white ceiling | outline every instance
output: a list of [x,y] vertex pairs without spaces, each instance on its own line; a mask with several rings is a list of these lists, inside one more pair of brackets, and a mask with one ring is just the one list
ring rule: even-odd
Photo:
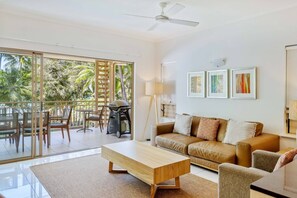
[[158,41],[177,36],[193,31],[197,31],[253,17],[276,11],[292,7],[297,6],[297,0],[171,0],[168,8],[172,7],[175,3],[180,3],[186,7],[172,17],[175,18],[201,22],[197,27],[190,27],[166,23],[162,23],[153,31],[146,30],[156,22],[150,19],[130,17],[123,14],[131,14],[147,16],[154,16],[160,14],[159,0],[20,0],[0,0],[0,11],[18,12],[18,14],[50,18],[54,20],[64,21],[70,23],[83,24],[103,30],[107,30],[143,39],[148,39],[154,41]]

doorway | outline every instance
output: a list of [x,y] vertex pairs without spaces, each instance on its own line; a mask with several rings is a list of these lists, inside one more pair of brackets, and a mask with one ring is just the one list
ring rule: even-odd
[[[27,158],[33,158],[37,156],[41,156],[57,154],[99,147],[103,144],[114,142],[129,140],[133,138],[133,126],[132,129],[132,134],[117,138],[114,134],[106,135],[106,127],[108,122],[109,114],[108,108],[105,108],[102,116],[104,127],[102,133],[97,122],[92,122],[85,123],[85,118],[86,114],[79,110],[87,110],[97,111],[102,106],[107,106],[111,102],[115,100],[126,100],[132,108],[131,112],[133,112],[133,87],[134,65],[130,62],[100,59],[55,54],[41,53],[3,49],[0,58],[1,67],[0,72],[0,84],[1,88],[0,95],[0,114],[5,113],[13,119],[14,112],[18,112],[18,118],[17,123],[24,123],[24,114],[31,111],[30,121],[31,127],[25,129],[28,133],[22,133],[24,127],[13,129],[14,133],[6,134],[2,133],[0,141],[2,147],[0,147],[0,163],[4,163]],[[55,129],[51,128],[51,118],[57,116],[61,116],[67,107],[72,107],[72,114],[69,121],[71,141],[68,140],[67,136],[63,137],[60,129]],[[49,126],[50,136],[42,132]],[[84,127],[90,130],[80,131],[78,130]],[[48,121],[45,117],[47,111],[49,115]],[[15,133],[19,133],[16,138]]]
[[43,92],[42,91],[42,79],[43,74],[42,63],[43,59],[42,54],[25,51],[0,51],[0,132],[0,163],[2,163],[40,156],[42,153],[42,141],[36,142],[37,139],[41,141],[43,134],[38,126],[43,126],[44,117],[42,111]]

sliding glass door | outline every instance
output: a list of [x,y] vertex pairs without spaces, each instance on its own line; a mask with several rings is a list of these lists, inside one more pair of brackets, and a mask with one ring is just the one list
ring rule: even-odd
[[31,84],[32,92],[32,119],[31,117],[32,125],[32,131],[31,129],[32,137],[32,157],[38,156],[42,156],[43,150],[47,144],[47,141],[49,141],[50,134],[49,125],[49,112],[43,108],[44,101],[43,92],[43,83],[44,75],[43,58],[42,54],[34,53],[32,55],[32,86]]
[[43,81],[42,54],[36,54],[25,51],[18,51],[0,50],[0,163],[15,161],[21,158],[30,158],[42,154],[42,133],[39,132],[38,126],[42,126],[43,119],[39,119],[38,112],[42,112],[42,87]]
[[[48,155],[98,147],[111,141],[121,141],[125,138],[133,138],[133,132],[131,136],[128,133],[123,139],[118,139],[115,134],[107,135],[102,132],[106,131],[109,115],[109,109],[105,107],[115,100],[125,100],[133,108],[133,63],[117,61],[49,54],[18,50],[0,49],[0,164],[26,158],[33,158],[37,156]],[[86,111],[91,111],[96,113],[103,107],[102,116],[102,124],[100,130],[102,133],[97,133],[99,130],[98,122],[93,121],[86,123]],[[56,119],[64,121],[70,129],[69,133],[64,129],[69,134],[67,139],[64,136],[62,128],[54,128],[54,124],[62,124]],[[90,126],[89,133],[76,133],[82,131],[80,128],[85,130]],[[123,128],[129,129],[133,124],[126,128],[127,123],[123,122]],[[50,115],[52,120],[52,130],[50,130]]]

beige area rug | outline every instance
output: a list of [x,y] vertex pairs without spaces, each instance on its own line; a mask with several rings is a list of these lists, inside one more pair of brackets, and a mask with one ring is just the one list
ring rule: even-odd
[[[108,161],[102,158],[100,154],[67,160],[40,165],[32,166],[31,169],[48,192],[51,197],[56,198],[67,198],[65,197],[78,198],[110,198],[108,197],[117,198],[135,198],[150,197],[150,186],[129,174],[112,174],[108,172]],[[199,177],[192,174],[181,176],[181,189],[177,190],[157,190],[156,197],[168,198],[177,197],[190,198],[188,197],[205,198],[217,197],[217,184]],[[173,183],[173,180],[166,182],[167,183]]]

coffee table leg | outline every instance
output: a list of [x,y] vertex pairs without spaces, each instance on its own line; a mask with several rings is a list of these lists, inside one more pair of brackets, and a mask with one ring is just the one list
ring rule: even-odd
[[178,190],[180,187],[180,179],[181,178],[177,177],[175,179],[175,186]]
[[156,193],[157,189],[180,189],[180,179],[181,178],[177,177],[175,179],[175,185],[159,185],[151,184],[151,198],[155,198],[154,197]]
[[113,170],[113,163],[111,162],[109,162],[109,172],[112,172]]
[[126,170],[114,170],[113,167],[113,162],[109,161],[109,173],[128,173],[128,171]]
[[160,189],[180,189],[180,179],[181,178],[177,177],[175,179],[175,185],[157,185],[157,188]]
[[157,187],[157,185],[153,184],[151,184],[151,191],[150,192],[151,196],[149,197],[154,198],[156,193]]

